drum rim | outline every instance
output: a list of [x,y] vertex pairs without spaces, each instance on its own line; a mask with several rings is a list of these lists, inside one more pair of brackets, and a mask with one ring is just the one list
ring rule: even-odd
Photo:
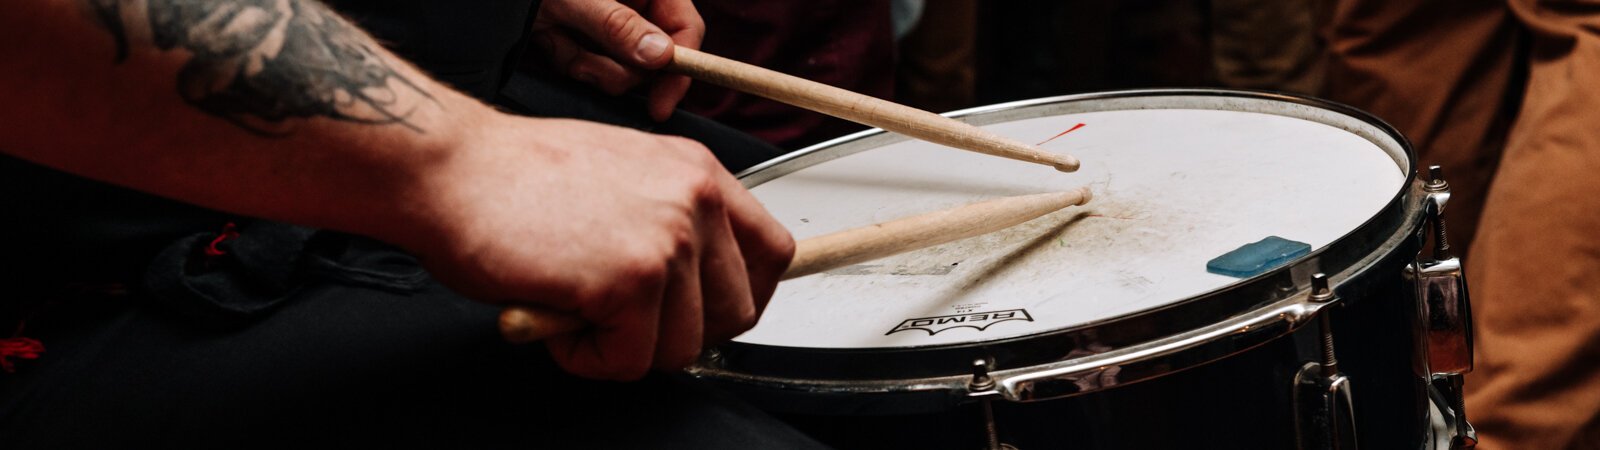
[[[756,352],[776,352],[782,360],[805,354],[823,358],[855,358],[926,352],[962,353],[979,356],[1009,353],[1003,349],[1049,339],[1073,342],[1078,348],[1117,339],[1107,337],[1083,339],[1076,338],[1122,324],[1127,328],[1166,323],[1191,324],[1176,330],[1190,330],[1205,322],[1213,323],[1268,308],[1272,304],[1305,292],[1308,274],[1305,266],[1317,266],[1325,259],[1344,262],[1326,268],[1328,272],[1348,272],[1364,261],[1398,250],[1400,237],[1421,224],[1421,200],[1416,193],[1416,158],[1412,145],[1396,129],[1371,114],[1343,104],[1311,97],[1267,91],[1189,88],[1185,89],[1138,89],[1078,94],[1010,102],[949,112],[946,116],[980,124],[1010,121],[1004,114],[1057,105],[1082,104],[1105,106],[1091,111],[1128,110],[1096,101],[1177,97],[1201,99],[1215,97],[1284,103],[1336,114],[1334,118],[1323,120],[1286,114],[1293,111],[1261,112],[1336,126],[1372,142],[1393,158],[1406,177],[1403,185],[1384,206],[1355,228],[1295,263],[1169,304],[1044,332],[978,342],[866,348],[816,348],[730,342],[709,353],[691,372],[704,377],[748,381],[764,380],[761,385],[784,379],[818,381],[831,378],[802,373],[766,373],[740,365]],[[817,144],[742,171],[737,176],[749,188],[812,165],[908,139],[874,128]],[[910,379],[960,374],[953,365],[963,358],[947,358],[953,366],[928,369],[935,372],[883,377],[869,373],[844,375],[834,379],[848,386],[851,381],[889,378]],[[1012,361],[996,361],[1000,369],[1041,365],[1070,358],[1057,356],[1053,358],[1019,357]],[[1124,347],[1131,343],[1155,341],[1173,334],[1171,330],[1124,338],[1110,348]],[[1377,132],[1376,136],[1332,123],[1339,115],[1370,126]],[[1349,254],[1351,246],[1363,238],[1378,245],[1372,251],[1358,255]],[[1237,292],[1265,296],[1252,301],[1217,301]],[[1401,155],[1376,140],[1382,137],[1394,141]],[[1172,320],[1169,316],[1205,316],[1212,320]],[[1246,109],[1211,108],[1238,111]]]
[[[1304,95],[1264,90],[1207,88],[1154,88],[1120,90],[1064,95],[999,103],[946,112],[939,115],[978,125],[998,122],[975,121],[970,119],[986,118],[997,113],[1056,104],[1075,103],[1084,101],[1172,96],[1215,97],[1232,97],[1286,102],[1336,112],[1373,125],[1398,142],[1405,155],[1391,155],[1407,174],[1415,175],[1416,163],[1415,153],[1410,142],[1388,123],[1373,115],[1357,108],[1338,102]],[[880,128],[872,128],[821,142],[796,150],[747,168],[733,175],[748,189],[801,169],[852,154],[912,139]],[[841,151],[845,146],[873,138],[886,138],[876,146],[850,151]],[[807,159],[827,150],[834,150],[823,158]]]

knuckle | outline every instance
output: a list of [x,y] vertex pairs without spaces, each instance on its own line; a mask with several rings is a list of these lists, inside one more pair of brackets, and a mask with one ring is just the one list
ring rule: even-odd
[[622,42],[633,35],[638,26],[635,20],[638,16],[633,10],[619,3],[610,3],[602,19],[601,26],[602,31],[606,37]]
[[537,40],[548,56],[550,61],[558,67],[565,67],[572,71],[579,58],[580,54],[566,36],[557,30],[546,30],[538,33]]
[[696,244],[693,230],[686,229],[675,234],[671,246],[670,260],[686,260],[694,254]]
[[657,255],[653,255],[646,259],[641,259],[636,261],[631,269],[635,279],[639,281],[638,285],[647,286],[652,286],[665,282],[668,275],[668,265],[667,258]]
[[703,18],[700,14],[696,13],[688,15],[686,21],[688,29],[693,30],[697,37],[703,37],[707,28]]
[[688,21],[686,30],[692,33],[691,40],[696,43],[703,42],[706,34],[706,25],[699,15],[696,15]]
[[[612,289],[629,288],[633,291],[641,291],[665,282],[668,276],[668,258],[657,251],[648,251],[640,250],[632,253],[622,258],[620,263],[621,280],[611,280],[607,287]],[[624,296],[634,296],[635,292],[624,292]]]
[[714,311],[714,317],[708,317],[707,326],[716,330],[708,330],[708,336],[720,340],[730,339],[754,327],[759,317],[753,297],[747,292],[722,299],[721,303]]
[[684,167],[678,171],[679,176],[688,192],[694,195],[696,200],[704,200],[708,198],[721,199],[722,183],[721,177],[724,170],[720,164],[712,154],[701,147],[683,152]]
[[606,281],[592,278],[580,281],[574,288],[570,296],[572,300],[574,307],[580,310],[591,310],[596,308],[596,306],[602,304],[608,296],[609,285]]
[[696,205],[702,207],[721,206],[722,200],[721,184],[716,173],[704,170],[699,170],[686,175],[689,192]]
[[669,259],[683,254],[687,251],[692,249],[696,233],[696,229],[691,210],[687,207],[682,210],[675,211],[664,227],[663,258]]
[[791,234],[785,231],[773,232],[767,240],[767,246],[771,254],[770,260],[773,264],[787,266],[792,259],[796,251],[797,245],[796,241]]
[[575,55],[560,63],[567,67],[568,75],[574,79],[589,85],[601,85],[602,81],[588,63]]
[[678,138],[679,144],[684,147],[691,158],[691,161],[698,163],[703,166],[708,167],[721,168],[720,164],[713,153],[701,142],[685,138]]
[[617,280],[596,276],[585,282],[572,297],[573,307],[583,315],[590,318],[610,318],[616,316],[628,307],[628,302],[620,300],[617,294],[620,286],[624,286],[634,280]]
[[744,309],[742,312],[720,319],[714,330],[708,329],[706,345],[715,345],[732,339],[744,333],[754,327],[758,315],[752,307]]
[[752,328],[757,324],[758,316],[752,302],[746,298],[746,302],[742,303],[740,307],[735,310],[729,320],[728,324],[733,330],[735,335],[745,332]]

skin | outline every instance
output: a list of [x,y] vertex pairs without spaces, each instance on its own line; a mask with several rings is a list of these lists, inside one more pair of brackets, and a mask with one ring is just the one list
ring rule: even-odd
[[[447,285],[479,301],[552,309],[581,317],[593,327],[545,341],[558,364],[578,376],[626,380],[691,363],[702,347],[731,337],[751,327],[793,254],[793,240],[699,143],[586,122],[515,117],[497,112],[424,76],[318,3],[308,0],[59,0],[8,3],[0,15],[0,99],[0,123],[25,125],[0,127],[0,151],[63,171],[219,210],[373,236],[408,249]],[[627,69],[595,76],[609,84],[665,64],[669,54],[642,62],[622,53],[654,33],[670,34],[680,45],[698,43],[699,21],[685,1],[641,2],[644,14],[625,15],[605,0],[546,1],[539,21],[609,51],[567,58],[568,73],[588,73],[608,61]],[[682,94],[678,81],[660,77],[652,89],[652,110],[673,105]]]
[[[704,34],[704,23],[690,0],[626,0],[622,1],[550,0],[542,3],[532,28],[533,40],[556,67],[564,67],[568,75],[614,95],[620,94],[650,79],[654,79],[649,91],[649,113],[657,121],[667,120],[675,105],[685,96],[691,80],[683,75],[651,74],[652,70],[663,68],[672,60],[672,44],[694,49],[700,48]],[[584,46],[586,40],[598,45]],[[647,47],[641,44],[648,41],[654,44]]]

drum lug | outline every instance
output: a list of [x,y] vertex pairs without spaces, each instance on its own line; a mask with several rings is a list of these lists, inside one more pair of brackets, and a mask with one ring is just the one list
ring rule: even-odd
[[1439,166],[1430,166],[1430,181],[1423,186],[1430,200],[1427,214],[1433,230],[1433,252],[1431,259],[1421,259],[1410,275],[1416,282],[1428,345],[1429,368],[1433,375],[1461,375],[1473,370],[1473,327],[1468,289],[1460,260],[1451,254],[1443,212],[1450,195],[1448,182],[1444,181]]
[[1428,368],[1433,375],[1465,374],[1473,369],[1473,335],[1470,302],[1466,283],[1459,258],[1451,256],[1442,211],[1449,197],[1449,185],[1441,177],[1439,166],[1432,166],[1429,171],[1433,179],[1423,186],[1430,200],[1426,211],[1432,227],[1434,249],[1432,258],[1419,260],[1415,267],[1409,269],[1407,276],[1415,282],[1420,303],[1423,331],[1427,341]]
[[[1331,326],[1331,309],[1322,309],[1319,314],[1320,330],[1322,337],[1322,360],[1305,364],[1295,377],[1293,398],[1297,417],[1296,424],[1299,450],[1356,450],[1357,446],[1351,380],[1338,369]],[[1329,286],[1325,274],[1317,273],[1312,276],[1311,300],[1326,303],[1337,301],[1338,297]]]
[[[999,442],[997,424],[994,416],[992,402],[996,395],[981,395],[979,403],[983,418],[986,442],[983,450],[1018,450],[1013,446]],[[994,378],[989,373],[992,367],[992,361],[986,358],[979,358],[970,363],[974,374],[968,384],[969,392],[977,393],[994,392],[996,386]]]
[[1423,332],[1427,342],[1427,358],[1430,375],[1462,375],[1473,370],[1473,333],[1470,306],[1466,284],[1459,259],[1449,258],[1444,260],[1419,262],[1411,271],[1417,288]]
[[1296,434],[1299,441],[1298,450],[1353,450],[1357,448],[1354,421],[1353,399],[1350,379],[1342,373],[1337,373],[1332,377],[1323,375],[1323,366],[1316,362],[1308,362],[1296,376],[1294,401],[1296,405],[1297,421]]
[[1417,291],[1420,335],[1425,337],[1427,374],[1435,388],[1445,399],[1450,411],[1445,412],[1454,430],[1451,448],[1472,448],[1476,442],[1475,432],[1466,419],[1462,398],[1462,376],[1473,370],[1473,327],[1469,295],[1460,260],[1450,253],[1443,211],[1450,195],[1448,183],[1444,181],[1439,166],[1430,166],[1430,180],[1423,187],[1428,197],[1426,210],[1433,234],[1432,258],[1421,258],[1414,266],[1408,267],[1407,277],[1415,283]]

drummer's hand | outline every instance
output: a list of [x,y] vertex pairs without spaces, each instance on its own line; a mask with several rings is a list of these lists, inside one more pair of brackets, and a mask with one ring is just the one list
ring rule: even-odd
[[534,39],[554,65],[576,79],[595,86],[613,95],[620,95],[653,75],[654,80],[649,93],[649,113],[656,121],[666,120],[688,89],[691,80],[681,75],[648,73],[666,65],[672,60],[673,44],[698,50],[704,34],[704,22],[690,0],[545,0],[540,7],[533,26]]
[[788,232],[698,142],[580,121],[519,118],[501,115],[470,136],[458,153],[423,176],[418,216],[431,217],[416,249],[431,271],[448,285],[473,298],[496,303],[528,305],[576,314],[593,327],[545,341],[561,367],[580,376],[621,380],[641,378],[649,369],[677,369],[692,363],[705,346],[727,340],[751,327],[792,258],[794,243]]

